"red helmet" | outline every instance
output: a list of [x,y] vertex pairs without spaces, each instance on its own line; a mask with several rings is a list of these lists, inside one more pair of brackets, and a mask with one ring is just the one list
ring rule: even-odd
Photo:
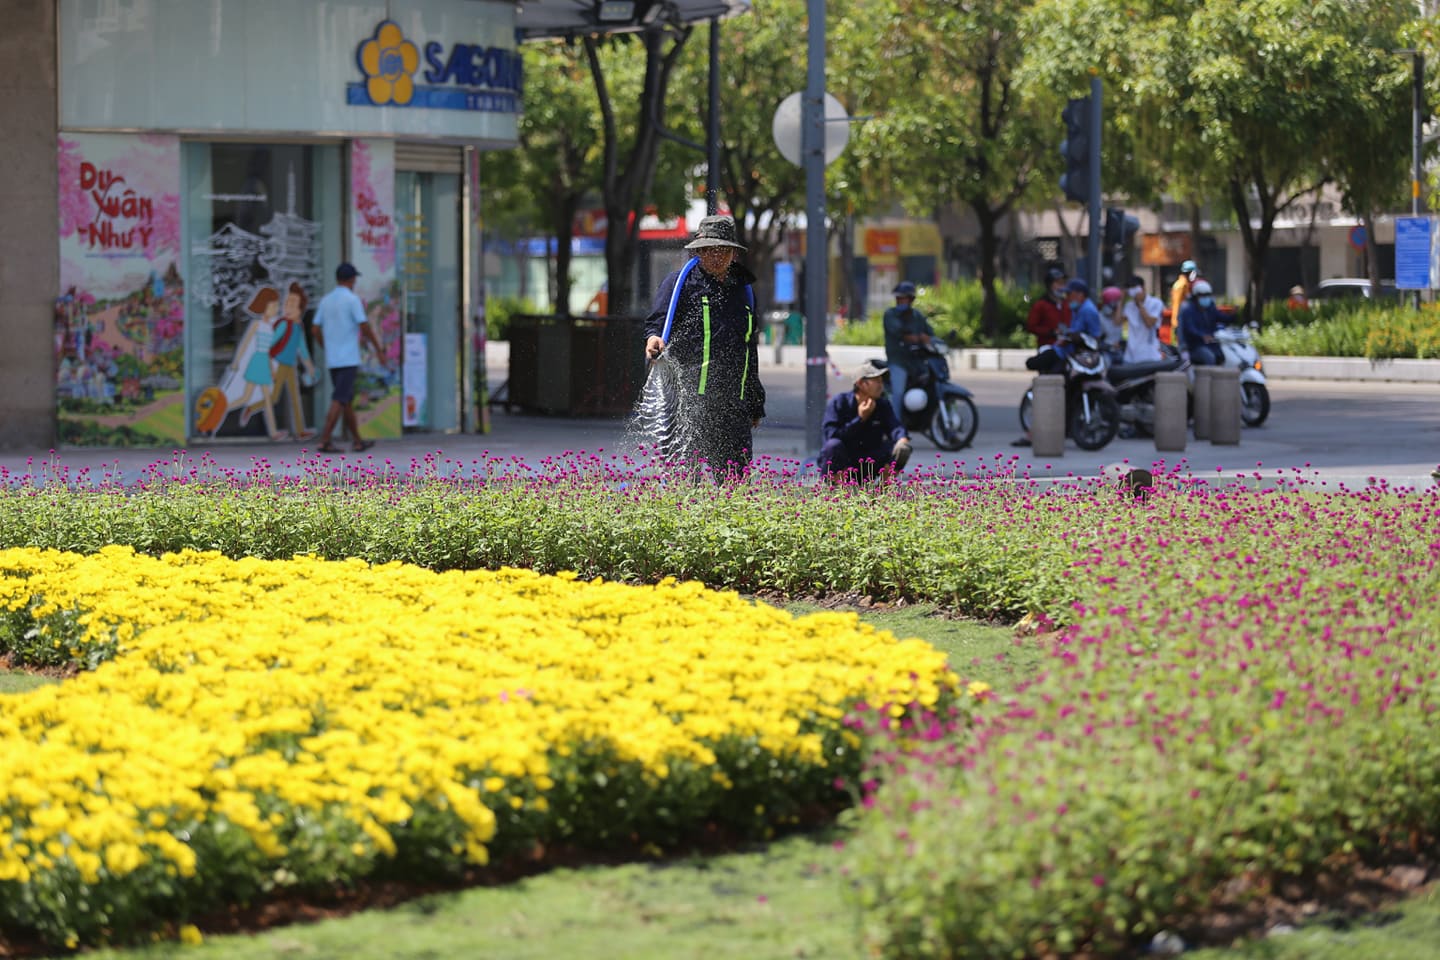
[[1120,287],[1112,286],[1107,286],[1102,291],[1101,300],[1103,305],[1113,305],[1123,300],[1124,294]]

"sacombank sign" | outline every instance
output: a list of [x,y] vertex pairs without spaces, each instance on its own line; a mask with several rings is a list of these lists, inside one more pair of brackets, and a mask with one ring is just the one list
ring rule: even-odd
[[365,80],[347,84],[347,104],[359,106],[386,106],[508,113],[519,113],[522,81],[522,57],[512,49],[455,43],[447,51],[443,43],[432,41],[425,44],[423,57],[428,67],[422,74],[425,84],[416,84],[414,76],[421,63],[420,51],[392,20],[379,23],[372,37],[358,45],[356,62]]

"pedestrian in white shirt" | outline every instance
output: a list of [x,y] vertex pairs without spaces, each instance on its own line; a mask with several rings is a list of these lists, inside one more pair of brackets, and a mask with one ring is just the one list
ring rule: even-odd
[[1123,308],[1127,331],[1127,341],[1124,362],[1133,363],[1163,360],[1158,330],[1164,308],[1163,300],[1155,296],[1146,294],[1143,280],[1138,276],[1132,276],[1127,283],[1126,296]]

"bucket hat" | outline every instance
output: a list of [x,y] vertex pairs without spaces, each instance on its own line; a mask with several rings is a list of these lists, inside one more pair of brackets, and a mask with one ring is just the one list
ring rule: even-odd
[[700,221],[694,238],[684,249],[692,250],[709,247],[723,246],[745,251],[746,247],[736,242],[736,231],[734,219],[727,216],[707,216]]

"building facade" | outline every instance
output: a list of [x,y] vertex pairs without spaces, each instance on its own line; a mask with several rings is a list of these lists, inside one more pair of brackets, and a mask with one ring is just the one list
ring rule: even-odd
[[342,261],[359,268],[357,287],[385,350],[363,364],[356,404],[367,435],[484,429],[484,289],[478,260],[482,155],[516,145],[522,81],[513,3],[470,0],[208,0],[20,0],[3,43],[19,94],[3,105],[16,187],[4,189],[12,234],[0,242],[0,327],[12,348],[0,356],[0,445],[158,445],[227,438],[304,438],[329,403],[323,358],[309,333],[314,310]]

